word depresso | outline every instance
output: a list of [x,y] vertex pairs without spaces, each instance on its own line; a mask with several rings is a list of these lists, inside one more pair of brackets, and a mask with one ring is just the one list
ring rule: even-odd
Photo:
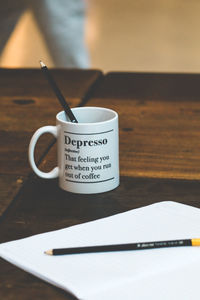
[[65,142],[66,145],[70,145],[74,146],[78,149],[80,149],[80,147],[90,146],[90,147],[94,146],[98,146],[105,145],[109,142],[108,141],[106,138],[97,140],[80,140],[72,139],[68,136],[66,135],[64,136]]

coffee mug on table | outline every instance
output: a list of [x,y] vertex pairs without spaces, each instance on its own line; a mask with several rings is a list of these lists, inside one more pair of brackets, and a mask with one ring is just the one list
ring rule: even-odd
[[[56,119],[56,126],[45,126],[38,129],[34,134],[30,142],[29,149],[29,158],[30,164],[34,172],[40,177],[48,179],[59,177],[59,186],[63,189],[70,192],[88,194],[105,192],[116,188],[119,184],[119,151],[118,114],[114,111],[110,109],[97,107],[78,107],[72,109],[73,113],[78,121],[78,123],[72,123],[67,117],[64,110],[57,114]],[[51,171],[47,173],[40,171],[37,167],[34,160],[34,151],[38,138],[45,133],[52,133],[57,139],[57,146],[58,166]]]

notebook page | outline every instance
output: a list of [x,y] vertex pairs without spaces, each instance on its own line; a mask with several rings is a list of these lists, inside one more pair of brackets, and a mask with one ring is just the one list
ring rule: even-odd
[[[80,299],[116,299],[133,299],[133,295],[136,295],[139,286],[146,282],[148,283],[165,277],[172,278],[171,274],[181,274],[182,269],[189,271],[193,264],[199,264],[200,260],[200,252],[198,247],[171,248],[137,251],[81,254],[60,256],[46,256],[43,251],[53,248],[71,247],[93,245],[126,243],[146,241],[193,238],[199,237],[200,219],[200,210],[192,207],[172,202],[162,202],[133,210],[110,217],[87,223],[74,226],[64,229],[46,233],[19,240],[6,243],[0,245],[0,256],[28,272],[32,273],[40,278],[66,290],[77,296]],[[153,292],[153,285],[147,290],[148,294]],[[140,290],[140,298],[135,299],[142,299]]]

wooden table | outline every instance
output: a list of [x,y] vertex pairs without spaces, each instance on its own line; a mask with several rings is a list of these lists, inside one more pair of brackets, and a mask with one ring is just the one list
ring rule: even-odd
[[[111,108],[119,112],[120,124],[120,162],[121,184],[117,189],[106,193],[94,195],[78,195],[65,192],[58,188],[57,180],[44,180],[34,175],[29,166],[27,158],[27,152],[29,141],[34,131],[38,128],[45,125],[55,125],[55,114],[61,110],[60,105],[43,77],[40,70],[32,69],[16,70],[0,69],[0,202],[0,242],[5,242],[39,233],[57,229],[107,216],[157,202],[169,200],[200,207],[200,75],[196,74],[117,73],[111,73],[104,75],[99,70],[53,70],[54,77],[72,107],[79,105],[100,106]],[[19,299],[75,299],[62,291],[21,270],[1,259],[0,264],[0,299],[10,300]],[[37,146],[36,159],[40,168],[46,172],[56,165],[56,146],[51,136],[47,135],[41,138]]]

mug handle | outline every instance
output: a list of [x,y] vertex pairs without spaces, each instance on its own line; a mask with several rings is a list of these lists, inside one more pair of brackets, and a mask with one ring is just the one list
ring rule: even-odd
[[40,136],[45,133],[50,133],[56,137],[57,139],[57,130],[56,126],[45,126],[40,128],[39,128],[34,134],[31,139],[29,146],[28,157],[29,155],[29,161],[31,166],[33,170],[39,177],[47,179],[52,179],[58,177],[59,172],[59,168],[57,167],[56,167],[52,170],[49,172],[43,172],[38,169],[35,163],[34,156],[34,152],[36,144]]

